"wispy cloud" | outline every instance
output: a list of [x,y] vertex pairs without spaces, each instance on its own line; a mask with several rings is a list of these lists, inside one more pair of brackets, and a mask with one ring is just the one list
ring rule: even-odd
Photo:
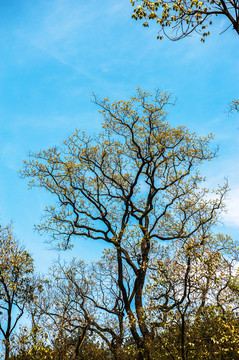
[[[105,30],[104,26],[99,26],[99,23],[104,24],[104,18],[107,18],[107,28],[112,25],[118,13],[123,10],[124,5],[120,4],[112,4],[109,2],[103,6],[98,3],[94,0],[92,0],[86,4],[84,2],[75,0],[56,0],[42,6],[35,23],[33,20],[26,24],[18,31],[18,35],[30,43],[34,48],[42,51],[62,64],[70,67],[80,73],[89,78],[96,77],[89,70],[87,71],[84,60],[89,51],[95,59],[95,51],[102,52],[100,46],[102,43],[101,37],[104,38],[103,34]],[[95,30],[98,26],[98,33],[96,37]]]

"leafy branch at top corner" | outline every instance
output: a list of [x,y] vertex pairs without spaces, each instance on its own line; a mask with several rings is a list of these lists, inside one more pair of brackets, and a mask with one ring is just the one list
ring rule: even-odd
[[221,0],[206,0],[202,1],[198,0],[188,0],[184,1],[180,0],[159,0],[155,1],[143,0],[129,0],[134,8],[132,16],[135,20],[143,20],[143,26],[148,28],[150,20],[155,20],[159,28],[159,32],[157,38],[161,40],[165,36],[171,40],[175,41],[189,36],[193,33],[198,33],[201,37],[201,41],[205,43],[205,39],[210,33],[208,30],[208,25],[212,25],[214,19],[218,16],[223,16],[228,20],[229,24],[223,32],[232,27],[239,35],[239,1]]

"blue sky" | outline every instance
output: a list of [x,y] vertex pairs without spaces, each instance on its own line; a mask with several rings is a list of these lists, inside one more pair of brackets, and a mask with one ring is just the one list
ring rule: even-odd
[[[101,97],[108,97],[112,99],[125,99],[132,95],[138,86],[149,92],[157,88],[171,92],[177,99],[176,105],[169,114],[169,121],[175,124],[182,124],[202,135],[209,133],[215,133],[215,145],[220,145],[219,157],[204,169],[208,177],[208,186],[217,186],[227,176],[232,191],[228,200],[228,212],[224,217],[224,230],[238,238],[239,230],[239,114],[228,115],[226,111],[231,100],[239,97],[239,36],[231,30],[219,35],[228,25],[223,18],[218,18],[211,30],[212,34],[203,45],[197,36],[175,42],[167,40],[160,41],[156,39],[157,31],[155,24],[148,29],[143,28],[140,23],[131,19],[132,10],[129,0],[112,1],[80,0],[0,0],[0,176],[0,222],[5,225],[13,220],[15,233],[33,255],[38,269],[46,270],[51,261],[59,255],[48,250],[43,238],[33,231],[34,224],[39,223],[42,212],[49,198],[42,190],[27,190],[27,183],[19,177],[18,172],[29,151],[38,151],[60,143],[77,128],[93,132],[99,130],[101,119],[97,108],[90,100],[92,91]],[[102,246],[88,241],[79,242],[67,256],[76,256],[90,260],[97,257]]]

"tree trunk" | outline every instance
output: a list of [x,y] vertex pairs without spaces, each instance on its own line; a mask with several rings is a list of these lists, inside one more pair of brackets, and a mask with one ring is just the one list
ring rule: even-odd
[[114,360],[121,360],[122,358],[122,349],[123,348],[119,347],[113,350],[113,352]]
[[141,344],[138,348],[138,351],[137,360],[151,360],[152,358],[152,338],[151,336],[147,336],[142,340]]
[[72,355],[72,360],[75,360],[76,359],[83,344],[86,337],[87,331],[89,327],[89,323],[88,325],[87,323],[83,329],[82,334],[78,336],[78,337],[75,350],[73,356]]
[[4,342],[5,344],[5,360],[9,360],[10,352],[10,343],[9,338],[6,338]]
[[181,350],[182,360],[186,360],[185,349],[185,318],[184,314],[181,314],[182,323],[181,328]]
[[137,357],[137,360],[151,360],[152,358],[151,353],[151,349],[147,347],[143,347],[145,348],[140,349]]

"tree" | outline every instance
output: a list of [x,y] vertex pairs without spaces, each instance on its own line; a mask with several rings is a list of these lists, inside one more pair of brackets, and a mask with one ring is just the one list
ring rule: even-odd
[[10,346],[10,339],[12,334],[24,312],[25,307],[27,303],[33,300],[35,286],[35,282],[33,276],[34,267],[33,264],[33,260],[28,252],[24,250],[24,248],[19,245],[18,241],[14,239],[10,225],[4,228],[0,226],[0,331],[4,339],[5,353],[5,360],[9,360]]
[[[214,18],[219,15],[226,17],[230,24],[228,28],[232,26],[235,31],[239,34],[239,0],[210,0],[206,1],[192,0],[185,1],[177,0],[159,0],[155,1],[143,0],[130,0],[134,10],[132,18],[146,21],[142,25],[146,27],[149,26],[148,20],[155,20],[160,28],[158,38],[162,39],[163,35],[172,40],[178,40],[188,36],[195,31],[202,36],[201,40],[205,42],[205,37],[211,33],[207,30],[208,25],[212,24]],[[135,6],[138,2],[139,6]]]
[[100,262],[87,265],[82,261],[72,260],[69,265],[57,263],[50,269],[47,282],[45,282],[44,291],[41,291],[37,301],[32,306],[30,310],[34,325],[33,327],[44,328],[53,349],[54,354],[59,353],[62,360],[66,354],[72,354],[72,359],[77,357],[82,353],[86,339],[91,342],[96,342],[97,339],[109,349],[114,359],[119,360],[123,359],[122,355],[123,351],[123,344],[126,337],[126,330],[124,322],[124,318],[123,303],[120,294],[120,290],[117,285],[117,269],[115,265],[115,260],[107,253]]
[[150,319],[154,318],[163,324],[157,329],[160,336],[158,343],[158,354],[164,353],[165,359],[180,359],[184,360],[195,359],[221,359],[222,354],[225,359],[239,358],[237,352],[239,338],[234,326],[237,320],[238,300],[233,289],[237,289],[235,282],[237,278],[236,264],[238,260],[238,243],[234,242],[227,236],[219,234],[206,240],[204,246],[199,246],[198,241],[191,241],[186,244],[182,244],[178,241],[167,247],[163,247],[161,251],[151,266],[149,272],[149,280],[146,288],[149,313],[146,317]]
[[[28,307],[28,311],[32,320],[32,334],[35,330],[37,335],[42,332],[47,335],[47,341],[50,346],[52,359],[58,359],[67,360],[71,355],[71,359],[75,359],[77,356],[87,334],[88,327],[85,321],[84,314],[81,308],[81,299],[71,283],[67,282],[64,274],[68,272],[68,268],[66,266],[62,267],[59,263],[58,266],[53,266],[46,280],[42,280],[42,288],[37,295],[37,300]],[[82,269],[82,265],[78,268]],[[29,350],[33,350],[31,346]]]
[[103,341],[115,360],[119,360],[123,359],[123,346],[126,335],[126,329],[124,321],[124,310],[121,291],[117,283],[117,265],[113,254],[108,253],[103,256],[101,261],[87,266],[82,262],[71,261],[69,268],[61,267],[62,278],[71,286],[78,295],[78,302],[75,302],[80,306],[81,310],[84,314],[85,322],[88,326],[88,331],[102,342]]
[[[227,184],[212,193],[203,186],[203,180],[198,171],[199,165],[214,158],[216,153],[208,148],[212,136],[200,138],[183,127],[172,128],[166,120],[167,113],[166,109],[170,102],[170,96],[165,93],[156,92],[155,96],[138,89],[137,95],[126,101],[116,101],[112,103],[106,98],[101,101],[94,97],[95,103],[100,106],[104,120],[102,133],[97,136],[89,136],[78,131],[65,141],[61,149],[54,148],[34,154],[25,163],[25,168],[22,172],[23,176],[30,179],[30,185],[44,188],[55,197],[55,204],[46,208],[45,221],[38,228],[40,232],[47,232],[52,236],[52,240],[60,240],[59,246],[65,249],[69,247],[73,238],[89,238],[95,241],[103,241],[114,249],[117,266],[117,284],[122,295],[123,307],[129,323],[129,329],[139,351],[138,359],[152,359],[151,350],[157,324],[147,322],[143,297],[150,261],[154,253],[154,243],[180,240],[186,243],[194,238],[200,239],[199,243],[203,246],[204,242],[210,235],[222,207],[224,197],[227,191]],[[131,283],[128,287],[126,272],[130,275]]]

